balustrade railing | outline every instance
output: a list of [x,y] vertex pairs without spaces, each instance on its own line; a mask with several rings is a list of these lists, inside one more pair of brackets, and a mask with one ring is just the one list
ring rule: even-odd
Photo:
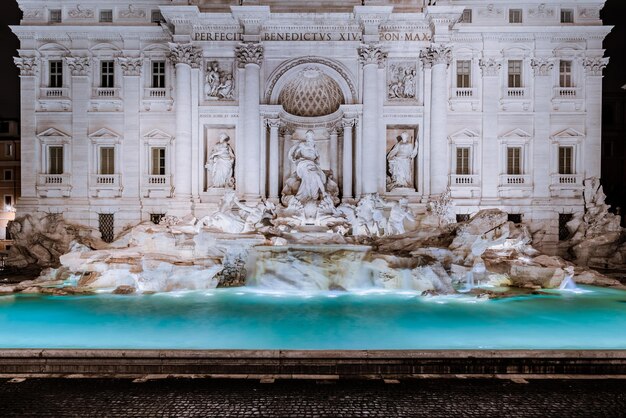
[[41,92],[40,94],[41,98],[64,98],[68,97],[68,93],[67,95],[68,89],[66,88],[57,88],[43,87],[45,88],[41,88]]
[[168,92],[166,88],[146,88],[145,91],[145,97],[151,99],[163,99],[168,97]]
[[531,184],[530,175],[514,175],[504,174],[506,175],[501,175],[500,184],[504,186],[522,186]]
[[450,185],[453,187],[458,187],[467,186],[478,185],[479,180],[477,175],[455,175],[450,175]]
[[521,98],[527,96],[526,88],[507,88],[507,97],[512,98]]
[[93,94],[94,97],[110,98],[114,98],[119,96],[119,89],[117,88],[104,88],[100,87],[94,89]]

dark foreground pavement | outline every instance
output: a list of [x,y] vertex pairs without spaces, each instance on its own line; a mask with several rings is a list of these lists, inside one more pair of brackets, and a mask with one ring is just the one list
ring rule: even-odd
[[139,383],[121,379],[29,379],[20,383],[12,383],[3,378],[0,382],[0,417],[7,417],[275,417],[444,417],[459,416],[482,417],[626,417],[626,380],[531,380],[527,383],[516,383],[506,380],[468,379],[432,379],[405,381],[393,384],[376,381],[340,381],[332,383],[309,381],[278,381],[271,383],[238,380],[180,379],[158,380]]

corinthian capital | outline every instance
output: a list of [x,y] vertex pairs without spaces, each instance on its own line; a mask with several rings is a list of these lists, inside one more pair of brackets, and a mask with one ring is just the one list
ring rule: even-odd
[[262,44],[258,43],[241,43],[235,50],[238,68],[244,68],[248,64],[252,64],[261,65],[264,57],[264,49]]
[[143,64],[143,59],[139,57],[138,58],[132,57],[118,57],[117,61],[121,68],[124,76],[140,76]]
[[479,59],[479,65],[482,71],[483,76],[497,76],[502,66],[501,62],[494,58]]
[[368,44],[362,44],[358,50],[359,60],[362,65],[366,65],[373,64],[380,66],[384,65],[387,58],[387,53],[383,51],[380,45]]
[[441,45],[431,45],[425,50],[420,52],[420,58],[426,68],[431,67],[440,64],[450,65],[452,59],[451,48]]
[[90,69],[91,61],[90,57],[66,57],[65,59],[68,66],[70,70],[72,76],[87,76]]
[[608,64],[610,58],[598,57],[587,57],[583,59],[583,65],[585,69],[587,75],[594,76],[602,76],[603,70]]
[[168,43],[170,50],[169,59],[175,64],[186,64],[194,68],[199,68],[202,60],[202,51],[191,43],[184,44],[172,43]]
[[38,63],[37,58],[33,57],[13,57],[15,65],[19,68],[21,76],[35,76],[37,69]]
[[533,58],[531,61],[531,66],[533,69],[535,76],[546,76],[550,75],[554,66],[553,60],[548,58]]

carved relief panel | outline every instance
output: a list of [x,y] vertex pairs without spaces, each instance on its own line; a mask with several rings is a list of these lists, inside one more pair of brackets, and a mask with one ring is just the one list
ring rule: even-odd
[[417,61],[390,61],[387,66],[387,98],[389,101],[404,100],[415,100],[417,96]]
[[219,100],[230,101],[235,100],[236,84],[234,71],[235,67],[234,60],[212,59],[205,62],[204,73],[204,98],[207,100]]

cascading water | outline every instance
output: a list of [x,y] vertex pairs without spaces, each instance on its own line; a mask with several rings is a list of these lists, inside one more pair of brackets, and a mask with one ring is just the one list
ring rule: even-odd
[[573,275],[567,275],[563,281],[561,283],[559,287],[559,290],[577,291],[580,290],[573,279]]

